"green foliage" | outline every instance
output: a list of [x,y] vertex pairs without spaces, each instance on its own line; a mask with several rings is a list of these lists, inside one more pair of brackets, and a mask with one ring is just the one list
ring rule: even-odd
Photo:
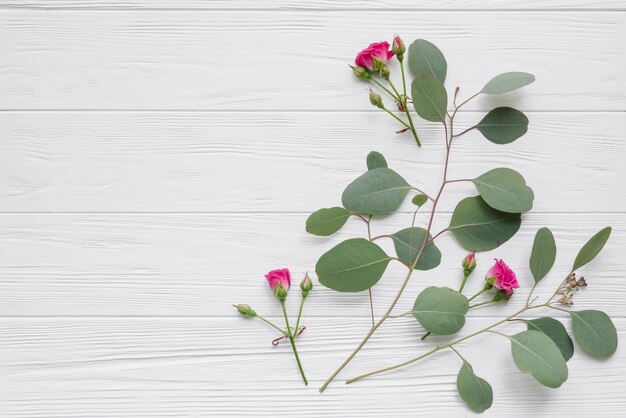
[[521,223],[521,217],[519,213],[515,214],[502,212],[492,208],[479,196],[464,198],[455,208],[450,224],[449,229],[463,248],[473,251],[487,251],[495,248],[507,241],[518,231]]
[[576,270],[593,260],[603,248],[607,241],[612,231],[612,227],[606,227],[597,233],[591,238],[587,242],[580,250],[575,260],[572,270]]
[[531,272],[536,283],[543,279],[553,266],[556,256],[556,245],[554,237],[550,229],[545,227],[538,230],[535,236],[529,263]]
[[411,86],[411,91],[413,104],[417,114],[424,119],[433,122],[444,122],[446,116],[448,100],[446,89],[441,81],[426,74],[419,74],[414,79]]
[[316,265],[316,273],[321,284],[331,289],[342,292],[356,292],[369,289],[377,283],[384,273],[391,258],[377,245],[365,239],[357,238],[347,240],[337,245],[321,256]]
[[396,172],[388,168],[376,168],[368,171],[349,184],[343,193],[342,198],[343,205],[349,212],[374,215],[382,215],[390,213],[396,210],[400,205],[406,196],[410,187],[406,181]]
[[564,357],[554,341],[545,334],[541,332],[533,330],[527,330],[509,337],[511,341],[512,356],[515,363],[520,371],[530,373],[538,381],[542,384],[552,388],[556,388],[566,381],[568,376],[568,369]]
[[491,207],[500,211],[511,213],[521,213],[529,211],[533,207],[534,194],[531,188],[527,186],[524,178],[517,171],[507,168],[495,168],[472,180],[484,201]]
[[586,310],[582,311],[570,311],[572,322],[572,330],[577,343],[583,351],[600,358],[607,358],[614,354],[617,348],[618,340],[616,329],[609,316],[605,312],[594,310]]
[[485,380],[474,374],[472,366],[466,361],[464,361],[457,377],[457,389],[461,397],[468,406],[473,412],[480,413],[491,407],[493,400],[493,391],[491,385]]
[[306,225],[306,231],[311,234],[321,236],[328,236],[333,234],[339,230],[346,222],[351,215],[348,211],[341,207],[333,207],[331,208],[323,208],[313,213],[307,218]]
[[379,152],[375,151],[371,151],[367,156],[366,161],[368,170],[372,170],[378,168],[388,168],[387,162],[384,156]]
[[418,296],[414,304],[412,312],[415,317],[422,327],[433,334],[446,335],[455,333],[461,329],[465,323],[465,315],[469,308],[468,298],[456,291],[446,287],[433,287],[425,288]]
[[527,326],[528,330],[535,330],[543,333],[549,337],[554,342],[561,352],[566,362],[574,355],[574,348],[572,340],[561,322],[551,317],[543,317],[527,321]]
[[481,93],[488,94],[501,94],[516,90],[529,84],[535,81],[534,75],[523,72],[508,72],[499,75],[493,78],[485,85],[481,91]]
[[[417,227],[403,229],[391,235],[398,258],[407,265],[412,266],[426,237],[426,229]],[[432,241],[426,244],[426,245],[415,267],[418,270],[429,270],[435,268],[440,264],[441,258],[441,252]],[[429,233],[428,240],[433,238]]]
[[447,63],[443,54],[436,46],[428,41],[421,39],[417,39],[409,47],[408,52],[409,50],[408,64],[409,68],[414,75],[426,74],[444,83],[445,81],[447,70]]
[[490,141],[497,144],[509,144],[525,134],[528,129],[528,118],[521,112],[515,109],[508,107],[499,107],[489,112],[475,127]]

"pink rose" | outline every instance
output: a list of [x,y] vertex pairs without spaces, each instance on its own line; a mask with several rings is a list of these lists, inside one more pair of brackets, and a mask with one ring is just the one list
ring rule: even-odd
[[470,272],[476,267],[475,252],[471,250],[463,260],[462,263],[462,267],[466,270]]
[[495,263],[487,273],[485,280],[496,288],[502,290],[508,295],[512,294],[516,288],[520,288],[515,274],[508,266],[508,265],[501,260],[496,259]]
[[289,290],[291,281],[290,272],[288,268],[273,270],[266,274],[265,277],[273,291],[279,283],[287,290]]
[[405,53],[406,49],[405,45],[401,39],[397,34],[393,39],[392,44],[392,51],[397,55],[400,60],[402,59],[401,56]]
[[368,70],[373,70],[373,59],[377,58],[385,63],[395,55],[389,48],[390,46],[388,42],[384,41],[381,42],[373,43],[363,50],[356,55],[355,64],[360,67],[366,68]]

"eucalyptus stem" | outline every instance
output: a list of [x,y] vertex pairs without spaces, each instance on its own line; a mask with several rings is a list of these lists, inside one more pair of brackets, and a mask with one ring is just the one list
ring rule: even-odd
[[421,147],[421,143],[416,132],[412,118],[408,109],[406,97],[406,86],[403,63],[401,61],[402,77],[404,89],[405,94],[402,97],[390,80],[386,80],[399,98],[399,100],[406,115],[409,122],[410,127],[409,127],[419,148]]
[[[308,382],[303,369],[297,350],[294,337],[289,324],[288,317],[285,305],[285,301],[281,299],[280,301],[285,320],[287,328],[288,337],[290,341],[296,361],[304,383],[308,386]],[[296,331],[297,333],[297,328]]]

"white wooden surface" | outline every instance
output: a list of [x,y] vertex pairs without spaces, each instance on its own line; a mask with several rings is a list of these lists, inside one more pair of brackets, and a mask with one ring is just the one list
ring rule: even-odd
[[[317,286],[305,310],[307,330],[300,341],[303,361],[312,381],[309,388],[301,387],[288,346],[270,347],[271,331],[236,315],[229,304],[248,301],[260,312],[278,319],[279,309],[263,283],[262,273],[274,267],[290,266],[296,277],[313,268],[319,254],[342,239],[364,232],[362,224],[351,220],[342,232],[329,240],[306,236],[303,227],[308,211],[338,203],[343,186],[364,169],[364,155],[373,148],[383,152],[396,170],[429,191],[436,187],[442,154],[442,134],[436,126],[419,122],[425,147],[417,151],[408,137],[394,135],[395,124],[369,106],[364,85],[355,80],[346,66],[360,47],[398,32],[408,39],[424,37],[440,45],[449,60],[449,89],[458,84],[466,97],[494,74],[512,69],[536,73],[537,83],[505,99],[481,98],[460,116],[460,125],[468,126],[494,105],[508,102],[527,112],[531,123],[528,135],[510,146],[498,147],[471,133],[454,149],[452,175],[466,178],[503,163],[522,171],[537,194],[535,209],[525,216],[521,231],[508,245],[479,257],[482,271],[496,255],[509,261],[522,279],[522,288],[508,305],[473,311],[466,330],[482,327],[521,305],[531,283],[526,265],[535,229],[550,225],[560,246],[556,266],[537,294],[545,297],[569,266],[584,238],[608,224],[615,228],[606,250],[583,272],[591,285],[577,296],[576,308],[602,308],[614,318],[622,340],[626,337],[626,309],[623,253],[626,249],[626,165],[626,62],[623,51],[626,34],[626,7],[621,0],[500,1],[444,0],[257,1],[161,0],[4,0],[0,2],[0,416],[4,417],[387,416],[471,416],[454,390],[458,359],[445,352],[422,364],[345,387],[342,379],[424,352],[420,329],[409,318],[390,321],[323,396],[315,390],[368,330],[368,307],[365,295],[339,295]],[[486,417],[622,417],[626,408],[626,351],[621,344],[613,358],[602,362],[578,352],[570,363],[570,379],[558,390],[545,389],[512,366],[506,342],[489,335],[461,347],[478,373],[494,384],[495,404]],[[418,275],[400,302],[403,310],[426,284],[455,285],[463,251],[445,234],[439,242],[444,254],[442,268]],[[379,313],[396,292],[402,270],[394,266],[373,292]],[[450,188],[435,228],[444,228],[456,201],[472,189],[459,185]],[[404,227],[409,220],[408,205],[373,228],[381,233]],[[480,288],[478,276],[468,286]]]

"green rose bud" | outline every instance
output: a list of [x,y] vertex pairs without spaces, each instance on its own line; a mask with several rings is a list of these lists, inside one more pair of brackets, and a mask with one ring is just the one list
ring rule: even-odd
[[371,104],[379,108],[383,109],[384,107],[381,96],[370,89],[369,92],[369,97]]
[[237,305],[233,305],[238,311],[241,315],[251,317],[256,317],[257,315],[256,313],[249,305],[245,304],[241,304]]
[[385,64],[383,64],[380,69],[379,72],[380,76],[385,80],[389,80],[390,76],[390,72],[389,67]]
[[357,66],[350,66],[354,73],[358,78],[369,79],[371,79],[371,74],[365,68]]
[[313,284],[307,273],[303,279],[300,284],[300,286],[302,290],[303,297],[309,296],[308,295],[308,294],[312,289],[313,288]]
[[278,283],[274,289],[274,293],[277,298],[283,302],[286,298],[288,294],[288,289],[283,286],[282,284]]

